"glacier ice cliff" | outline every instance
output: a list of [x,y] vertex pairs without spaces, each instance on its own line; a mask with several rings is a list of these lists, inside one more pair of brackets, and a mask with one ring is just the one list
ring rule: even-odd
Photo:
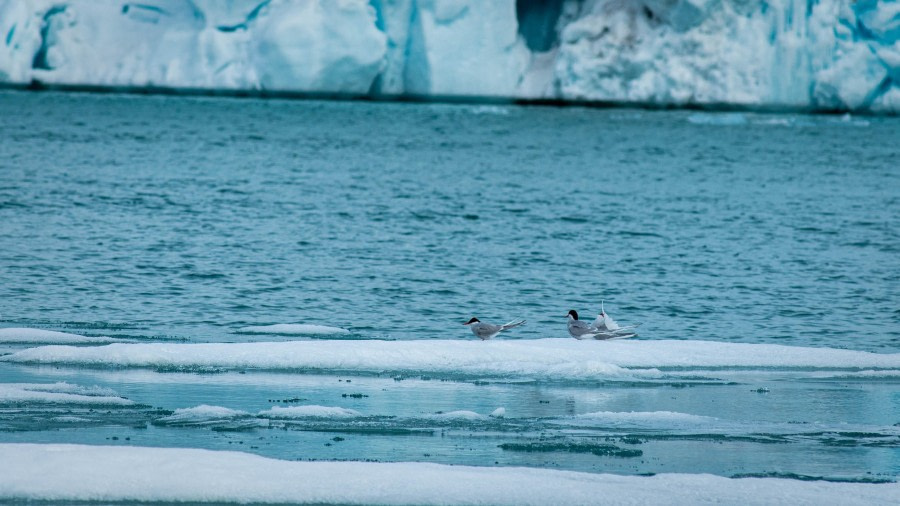
[[682,105],[719,104],[900,113],[900,1],[870,0],[140,0],[0,0],[0,82],[189,89],[276,91],[377,96],[457,97],[461,96]]

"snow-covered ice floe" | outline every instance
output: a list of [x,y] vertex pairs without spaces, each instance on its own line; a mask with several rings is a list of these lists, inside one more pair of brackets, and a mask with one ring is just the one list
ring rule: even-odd
[[240,328],[237,332],[241,334],[259,334],[282,335],[339,335],[351,333],[346,329],[329,326],[310,324],[273,324],[275,325],[255,326],[251,326]]
[[118,396],[108,389],[96,387],[85,387],[62,382],[48,384],[28,383],[0,383],[0,405],[11,403],[43,403],[87,405],[95,406],[99,405],[110,406],[130,406],[136,404],[132,401]]
[[342,421],[353,422],[363,418],[377,420],[398,419],[390,415],[364,415],[358,411],[352,409],[334,406],[310,405],[288,406],[275,406],[270,409],[260,411],[255,414],[220,406],[200,405],[194,407],[177,409],[170,415],[152,420],[153,425],[188,427],[220,427],[234,428],[265,427],[274,424],[297,422],[338,422]]
[[477,413],[469,410],[457,410],[455,411],[426,415],[422,418],[440,420],[487,420],[486,416]]
[[657,378],[682,371],[702,369],[769,369],[858,371],[897,370],[900,366],[900,353],[884,354],[838,349],[759,344],[664,340],[602,342],[567,339],[540,339],[491,342],[450,340],[382,341],[378,340],[342,341],[337,340],[243,343],[158,343],[112,344],[98,347],[44,346],[19,351],[0,357],[4,362],[43,364],[65,364],[98,367],[144,367],[168,370],[248,369],[316,372],[331,371],[382,374],[430,374],[451,377],[491,377],[578,381],[611,378]]
[[32,328],[0,328],[0,344],[105,344],[115,342],[117,340],[107,337],[90,337],[74,334],[56,331]]
[[354,410],[345,408],[315,405],[305,405],[303,406],[292,406],[288,407],[274,406],[273,408],[259,412],[257,416],[273,419],[314,418],[352,418],[362,416],[359,412]]
[[183,408],[177,409],[170,415],[152,420],[154,425],[177,427],[213,427],[221,429],[241,430],[268,426],[268,420],[257,418],[247,412],[218,406],[200,405],[190,408]]
[[900,483],[866,484],[760,478],[735,479],[703,474],[663,474],[652,476],[628,476],[528,468],[454,466],[426,463],[324,462],[281,461],[244,453],[190,449],[45,444],[0,444],[0,500],[191,502],[307,504],[490,504],[494,505],[663,504],[826,505],[830,504],[853,505],[894,504],[900,495]]

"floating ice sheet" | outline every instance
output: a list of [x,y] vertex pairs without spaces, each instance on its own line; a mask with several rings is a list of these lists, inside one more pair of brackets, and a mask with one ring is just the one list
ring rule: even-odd
[[218,406],[202,405],[189,408],[184,408],[176,409],[173,414],[160,420],[168,422],[191,422],[215,420],[228,419],[238,417],[247,417],[251,415],[245,411],[235,410]]
[[63,382],[49,384],[29,383],[8,383],[0,384],[0,404],[25,402],[32,403],[36,402],[66,404],[99,405],[106,405],[127,406],[134,405],[133,401],[118,396],[107,389],[99,388],[88,388]]
[[212,427],[222,430],[240,430],[268,426],[267,420],[257,419],[247,412],[218,406],[201,405],[190,408],[183,408],[177,409],[170,415],[152,421],[155,425],[179,427]]
[[485,416],[469,410],[456,410],[450,412],[438,413],[425,416],[422,418],[440,420],[484,420],[488,418]]
[[148,367],[169,370],[207,370],[211,368],[248,368],[264,370],[343,371],[366,373],[416,374],[425,373],[457,378],[510,377],[549,380],[588,380],[663,376],[662,369],[679,370],[697,368],[728,369],[825,369],[850,371],[900,368],[900,353],[882,354],[849,350],[758,344],[661,340],[604,342],[566,339],[539,339],[534,340],[499,341],[424,340],[414,341],[306,341],[243,343],[169,343],[113,344],[98,347],[46,346],[28,349],[0,357],[0,361],[43,364],[67,364],[101,367]]
[[286,407],[276,406],[268,410],[262,411],[257,416],[275,419],[308,418],[348,418],[362,416],[359,412],[351,409],[336,407],[313,405],[306,405],[304,406],[296,406]]
[[108,337],[90,337],[74,334],[42,329],[30,328],[2,328],[0,331],[0,344],[105,344],[116,342],[116,340]]
[[244,453],[186,449],[68,445],[0,444],[0,500],[203,502],[306,504],[489,504],[497,505],[596,504],[601,497],[604,504],[686,504],[709,503],[734,504],[819,504],[865,505],[893,503],[900,494],[900,483],[872,484],[817,482],[767,478],[732,479],[703,474],[664,474],[653,476],[626,476],[525,468],[451,466],[427,463],[303,462],[274,460]]

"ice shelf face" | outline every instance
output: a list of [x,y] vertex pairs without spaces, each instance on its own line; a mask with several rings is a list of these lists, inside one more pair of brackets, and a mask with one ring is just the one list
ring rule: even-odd
[[15,83],[85,84],[90,85],[313,92],[370,95],[467,96],[616,101],[662,104],[729,104],[900,112],[900,4],[890,0],[491,0],[141,0],[0,0],[0,81]]

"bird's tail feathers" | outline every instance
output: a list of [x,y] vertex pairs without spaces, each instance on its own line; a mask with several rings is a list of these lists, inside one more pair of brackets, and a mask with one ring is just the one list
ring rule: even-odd
[[516,320],[503,324],[501,330],[505,330],[509,329],[523,325],[526,321],[527,320]]

